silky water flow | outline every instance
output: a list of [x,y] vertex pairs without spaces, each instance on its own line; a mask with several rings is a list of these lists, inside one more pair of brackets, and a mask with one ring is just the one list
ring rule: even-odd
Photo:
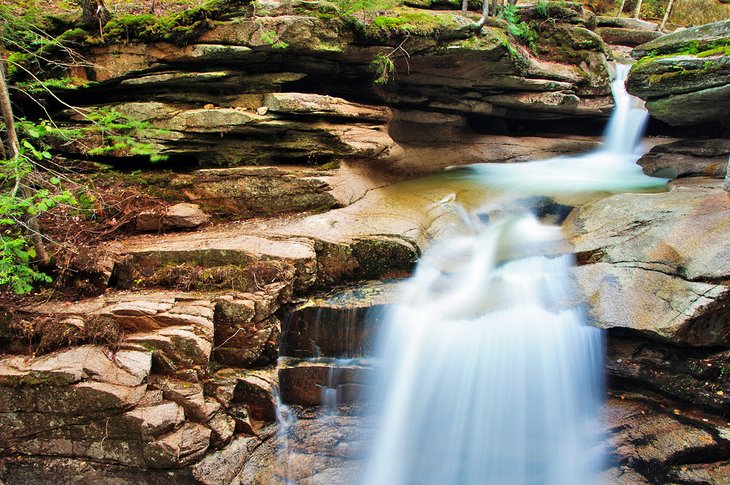
[[[372,454],[364,467],[364,485],[515,485],[526,484],[581,485],[594,483],[603,461],[598,417],[603,397],[603,332],[585,324],[584,312],[571,273],[573,259],[558,227],[543,225],[531,214],[506,215],[492,220],[479,214],[464,217],[466,230],[435,242],[424,254],[397,304],[392,308],[383,327],[376,355],[382,368],[373,387],[373,399],[380,414]],[[556,194],[662,190],[667,180],[646,177],[635,163],[641,153],[639,146],[647,115],[642,103],[626,93],[624,83],[629,67],[618,65],[613,86],[615,106],[602,147],[587,154],[519,164],[481,164],[469,167],[469,173],[487,187],[513,194],[551,196]]]

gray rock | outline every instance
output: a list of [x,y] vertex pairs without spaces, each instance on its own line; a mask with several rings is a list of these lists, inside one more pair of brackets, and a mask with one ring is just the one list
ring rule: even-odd
[[668,341],[678,345],[705,346],[730,346],[730,331],[725,321],[730,315],[726,305],[730,298],[730,286],[691,282],[662,273],[661,267],[657,270],[628,265],[601,263],[594,263],[577,268],[576,273],[579,285],[590,306],[589,320],[592,325],[611,330],[629,330],[657,340]]
[[604,16],[597,16],[597,23],[598,27],[614,27],[637,30],[654,31],[658,31],[658,25],[655,23],[633,18]]
[[566,221],[566,227],[581,261],[587,263],[606,262],[618,266],[639,268],[706,284],[726,280],[730,274],[730,247],[727,243],[727,235],[730,228],[730,199],[722,189],[720,181],[711,179],[680,179],[672,183],[671,191],[651,194],[620,194],[591,203],[574,211]]
[[606,198],[582,207],[573,212],[565,223],[583,265],[577,269],[578,280],[590,304],[594,324],[606,328],[623,328],[643,333],[650,338],[666,340],[681,345],[705,346],[730,344],[730,330],[726,324],[730,289],[724,283],[730,274],[730,249],[726,238],[730,225],[730,198],[721,190],[719,181],[703,179],[685,179],[676,183],[670,192],[654,194],[623,194]]

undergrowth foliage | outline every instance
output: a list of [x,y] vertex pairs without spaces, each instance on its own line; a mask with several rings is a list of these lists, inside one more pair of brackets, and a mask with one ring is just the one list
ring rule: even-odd
[[[63,263],[56,259],[59,250],[72,251],[64,242],[52,239],[43,228],[43,221],[70,214],[81,217],[93,212],[95,197],[84,179],[61,165],[54,155],[54,147],[76,145],[82,155],[93,157],[116,156],[143,156],[154,162],[165,159],[148,140],[160,133],[148,123],[123,114],[111,107],[83,111],[67,105],[83,124],[72,127],[57,124],[46,115],[45,119],[17,119],[10,108],[3,112],[0,120],[10,120],[14,123],[0,123],[0,132],[7,143],[0,149],[0,291],[5,289],[16,294],[25,294],[34,290],[39,284],[50,283],[53,275],[64,273]],[[89,34],[82,29],[56,24],[44,15],[42,9],[28,8],[20,13],[6,5],[0,5],[0,46],[3,51],[2,70],[7,65],[8,78],[2,80],[4,92],[12,91],[14,96],[24,96],[42,107],[37,95],[50,96],[62,102],[52,91],[74,89],[88,82],[68,77],[69,66],[86,66],[86,61],[73,49],[80,42],[85,42]],[[206,15],[199,10],[193,17],[179,20],[189,20],[194,23]],[[217,6],[225,1],[207,1],[206,7]],[[46,254],[46,248],[53,248],[56,254]]]
[[[514,36],[527,44],[533,51],[536,50],[536,43],[538,36],[537,32],[528,24],[521,20],[519,9],[516,5],[505,5],[501,15],[507,22],[509,32]],[[541,10],[544,11],[544,16],[547,16],[547,9],[544,3],[538,2],[537,11],[542,15]]]
[[75,205],[76,199],[70,192],[61,188],[61,178],[54,176],[40,175],[36,169],[37,163],[53,158],[50,153],[34,142],[46,134],[45,125],[25,122],[19,125],[26,136],[20,139],[19,156],[8,160],[0,160],[0,231],[0,286],[6,286],[15,294],[24,294],[32,291],[36,283],[53,281],[49,275],[37,269],[33,264],[37,254],[29,238],[28,218],[36,218],[60,204]]
[[37,255],[29,238],[28,218],[37,219],[47,212],[61,205],[83,214],[94,201],[94,196],[83,186],[72,193],[62,187],[68,176],[54,168],[52,146],[64,143],[86,143],[89,139],[100,138],[102,142],[86,151],[91,156],[117,155],[128,155],[148,157],[151,162],[166,160],[166,156],[158,153],[152,144],[139,141],[139,137],[153,135],[161,130],[153,129],[150,124],[121,114],[112,108],[101,108],[85,114],[89,126],[72,129],[58,126],[46,120],[35,122],[23,119],[17,120],[16,125],[20,139],[20,157],[0,161],[0,250],[0,287],[5,286],[18,295],[28,293],[39,283],[51,283],[51,277],[35,265]]

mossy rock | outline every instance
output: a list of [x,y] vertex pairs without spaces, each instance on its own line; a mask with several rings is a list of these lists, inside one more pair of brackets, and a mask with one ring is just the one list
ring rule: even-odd
[[637,46],[661,37],[663,34],[659,32],[655,31],[632,29],[616,27],[599,27],[596,31],[606,43],[630,46]]
[[104,37],[90,37],[86,39],[86,44],[103,44],[134,41],[152,42],[157,41],[166,41],[181,44],[186,44],[214,26],[216,20],[223,20],[237,14],[246,13],[250,8],[250,3],[246,0],[207,0],[199,6],[170,15],[159,17],[152,14],[130,15],[115,16],[103,27]]
[[555,25],[547,24],[540,28],[537,44],[537,49],[539,53],[555,61],[577,64],[586,61],[597,53],[604,54],[609,50],[602,39],[596,33],[585,28],[559,24]]
[[693,54],[719,47],[730,45],[730,19],[678,31],[664,36],[636,47],[631,54],[635,59],[639,59],[661,55],[684,53],[685,54]]
[[549,20],[552,22],[582,25],[592,30],[597,26],[597,17],[589,10],[585,9],[580,2],[552,1],[546,1],[520,7],[520,12],[522,20],[528,22],[534,20],[542,21]]
[[437,12],[427,11],[405,7],[396,7],[381,12],[370,20],[357,22],[355,26],[365,37],[374,40],[385,40],[393,38],[400,38],[411,35],[425,37],[431,37],[441,39],[466,38],[472,33],[473,21],[460,15],[447,12]]
[[[461,10],[462,6],[461,0],[406,0],[402,3],[406,6],[416,8],[435,9]],[[482,2],[478,0],[468,0],[468,10],[481,10],[482,6]]]
[[463,41],[457,44],[459,48],[475,51],[492,51],[497,50],[504,51],[506,46],[510,44],[510,40],[509,37],[505,31],[499,28],[491,27],[483,27],[480,34]]
[[725,47],[720,50],[715,50],[721,55],[709,55],[701,57],[688,55],[674,56],[659,56],[651,58],[646,58],[632,67],[627,83],[627,87],[630,93],[646,99],[657,98],[678,94],[688,93],[723,85],[730,84],[730,55],[725,55]]

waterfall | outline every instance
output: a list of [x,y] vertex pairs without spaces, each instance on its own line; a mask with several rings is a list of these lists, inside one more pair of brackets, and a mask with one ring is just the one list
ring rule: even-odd
[[630,69],[630,65],[622,64],[617,64],[615,78],[611,84],[611,88],[615,102],[614,110],[608,124],[604,146],[604,150],[610,153],[625,155],[630,157],[635,154],[640,144],[645,126],[649,116],[648,111],[644,108],[642,100],[627,94],[625,83]]
[[624,85],[630,66],[618,64],[615,70],[615,78],[612,84],[615,107],[608,124],[603,145],[594,151],[578,155],[558,157],[547,160],[513,164],[476,164],[469,167],[472,176],[490,187],[515,192],[544,195],[601,192],[615,193],[630,191],[646,191],[663,190],[667,180],[646,176],[635,162],[642,156],[641,144],[642,136],[648,117],[643,101],[628,94]]
[[[385,321],[377,354],[383,368],[374,387],[374,401],[379,404],[380,421],[363,481],[365,485],[457,485],[512,484],[581,485],[595,482],[602,463],[597,420],[603,393],[603,354],[602,331],[586,325],[575,285],[571,276],[572,258],[560,235],[560,228],[542,225],[531,215],[513,214],[489,223],[486,217],[462,217],[467,227],[454,236],[440,240],[427,249],[400,300]],[[562,193],[661,190],[667,181],[644,176],[636,162],[646,115],[639,102],[628,95],[622,86],[628,69],[618,65],[614,87],[616,106],[602,147],[584,155],[520,164],[482,164],[472,167],[472,175],[487,186],[519,194],[553,195]]]

